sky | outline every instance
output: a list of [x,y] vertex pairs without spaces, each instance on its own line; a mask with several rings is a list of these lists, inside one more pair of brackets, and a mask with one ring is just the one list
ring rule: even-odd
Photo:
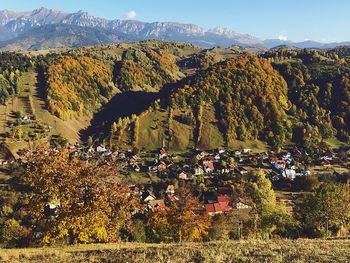
[[312,40],[324,42],[331,42],[350,41],[350,0],[344,0],[0,0],[0,10],[5,9],[16,11],[27,11],[42,7],[74,12],[81,10],[86,11],[95,16],[111,19],[134,19],[147,22],[166,21],[197,24],[205,28],[226,27],[240,33],[251,34],[263,39],[277,38],[296,41]]

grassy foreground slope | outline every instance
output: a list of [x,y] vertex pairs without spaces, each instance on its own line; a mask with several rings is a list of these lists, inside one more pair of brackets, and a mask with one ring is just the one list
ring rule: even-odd
[[122,243],[116,244],[83,245],[58,248],[18,249],[10,249],[0,250],[0,261],[3,262],[106,262],[143,262],[141,263],[156,262],[350,262],[350,240],[302,240],[282,240],[260,241],[255,240],[201,243],[157,245],[153,244]]

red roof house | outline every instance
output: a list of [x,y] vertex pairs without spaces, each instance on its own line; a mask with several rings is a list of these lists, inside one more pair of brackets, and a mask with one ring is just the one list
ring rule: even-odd
[[226,195],[222,195],[217,197],[218,203],[229,203],[230,201],[230,197]]
[[205,206],[206,212],[210,215],[211,215],[228,212],[232,210],[232,208],[229,204],[230,200],[230,197],[228,196],[218,196],[217,201],[217,203],[211,204],[206,204]]

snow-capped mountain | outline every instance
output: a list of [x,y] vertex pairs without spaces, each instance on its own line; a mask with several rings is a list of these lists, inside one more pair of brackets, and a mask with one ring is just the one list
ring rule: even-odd
[[228,46],[233,44],[248,45],[258,45],[263,44],[261,40],[252,36],[240,34],[225,28],[205,29],[199,26],[192,24],[184,24],[172,22],[160,22],[148,23],[132,20],[109,20],[92,16],[86,12],[80,11],[73,13],[68,13],[61,11],[44,8],[40,8],[30,12],[23,12],[19,13],[6,10],[0,12],[0,41],[9,40],[15,38],[32,29],[47,25],[58,24],[62,24],[99,29],[111,30],[115,33],[122,33],[138,39],[151,39],[151,38],[176,41],[186,41],[205,46],[210,46],[223,45]]
[[[263,40],[248,34],[240,34],[230,29],[221,27],[210,29],[206,29],[194,24],[185,24],[173,22],[157,22],[149,23],[133,20],[119,20],[121,19],[109,20],[93,16],[85,12],[81,11],[74,13],[69,13],[62,11],[44,8],[40,8],[35,10],[27,12],[15,12],[7,10],[0,11],[0,48],[5,48],[10,45],[12,49],[27,47],[29,42],[31,47],[39,48],[42,46],[47,47],[61,45],[73,46],[73,42],[75,46],[84,45],[87,43],[114,43],[115,40],[122,41],[126,41],[154,39],[189,42],[207,48],[218,46],[226,47],[235,45],[244,47],[248,46],[264,48],[272,48],[282,46],[300,48],[330,48],[342,45],[349,45],[349,42],[335,43],[323,43],[312,41],[306,41],[298,43],[287,40],[273,39]],[[51,38],[46,42],[44,37],[46,33]],[[87,37],[98,36],[96,40]],[[48,28],[55,31],[48,31]],[[73,27],[70,31],[70,26]]]

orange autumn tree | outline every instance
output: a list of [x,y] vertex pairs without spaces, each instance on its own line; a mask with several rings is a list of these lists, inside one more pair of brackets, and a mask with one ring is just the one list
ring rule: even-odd
[[291,106],[288,96],[288,87],[286,82],[278,72],[272,67],[268,61],[252,55],[245,55],[232,58],[213,65],[205,70],[199,71],[188,79],[185,83],[171,93],[170,102],[173,107],[182,108],[186,107],[197,108],[204,103],[213,105],[217,112],[218,124],[225,137],[228,146],[234,145],[236,140],[261,140],[268,141],[272,146],[277,147],[281,146],[286,141],[290,139],[292,131],[286,113]]
[[197,198],[195,198],[187,189],[179,189],[176,198],[173,198],[170,207],[163,209],[159,209],[153,213],[148,220],[147,225],[149,229],[152,241],[155,242],[195,242],[202,241],[207,236],[210,225],[210,219],[204,212]]
[[[136,197],[132,195],[128,187],[121,185],[112,167],[99,166],[92,164],[87,164],[75,158],[70,160],[67,151],[57,151],[41,149],[32,154],[22,179],[24,185],[30,188],[29,214],[34,226],[34,232],[43,233],[38,242],[46,244],[50,244],[67,240],[71,243],[111,242],[120,240],[120,232],[131,233],[132,214],[139,209],[139,203]],[[48,214],[47,210],[50,204],[55,206],[55,213]]]
[[111,98],[113,94],[112,72],[110,68],[99,61],[95,59],[83,56],[75,58],[71,56],[61,56],[56,62],[50,65],[46,72],[47,98],[48,108],[51,113],[62,119],[69,119],[78,115],[88,113],[97,109]]

